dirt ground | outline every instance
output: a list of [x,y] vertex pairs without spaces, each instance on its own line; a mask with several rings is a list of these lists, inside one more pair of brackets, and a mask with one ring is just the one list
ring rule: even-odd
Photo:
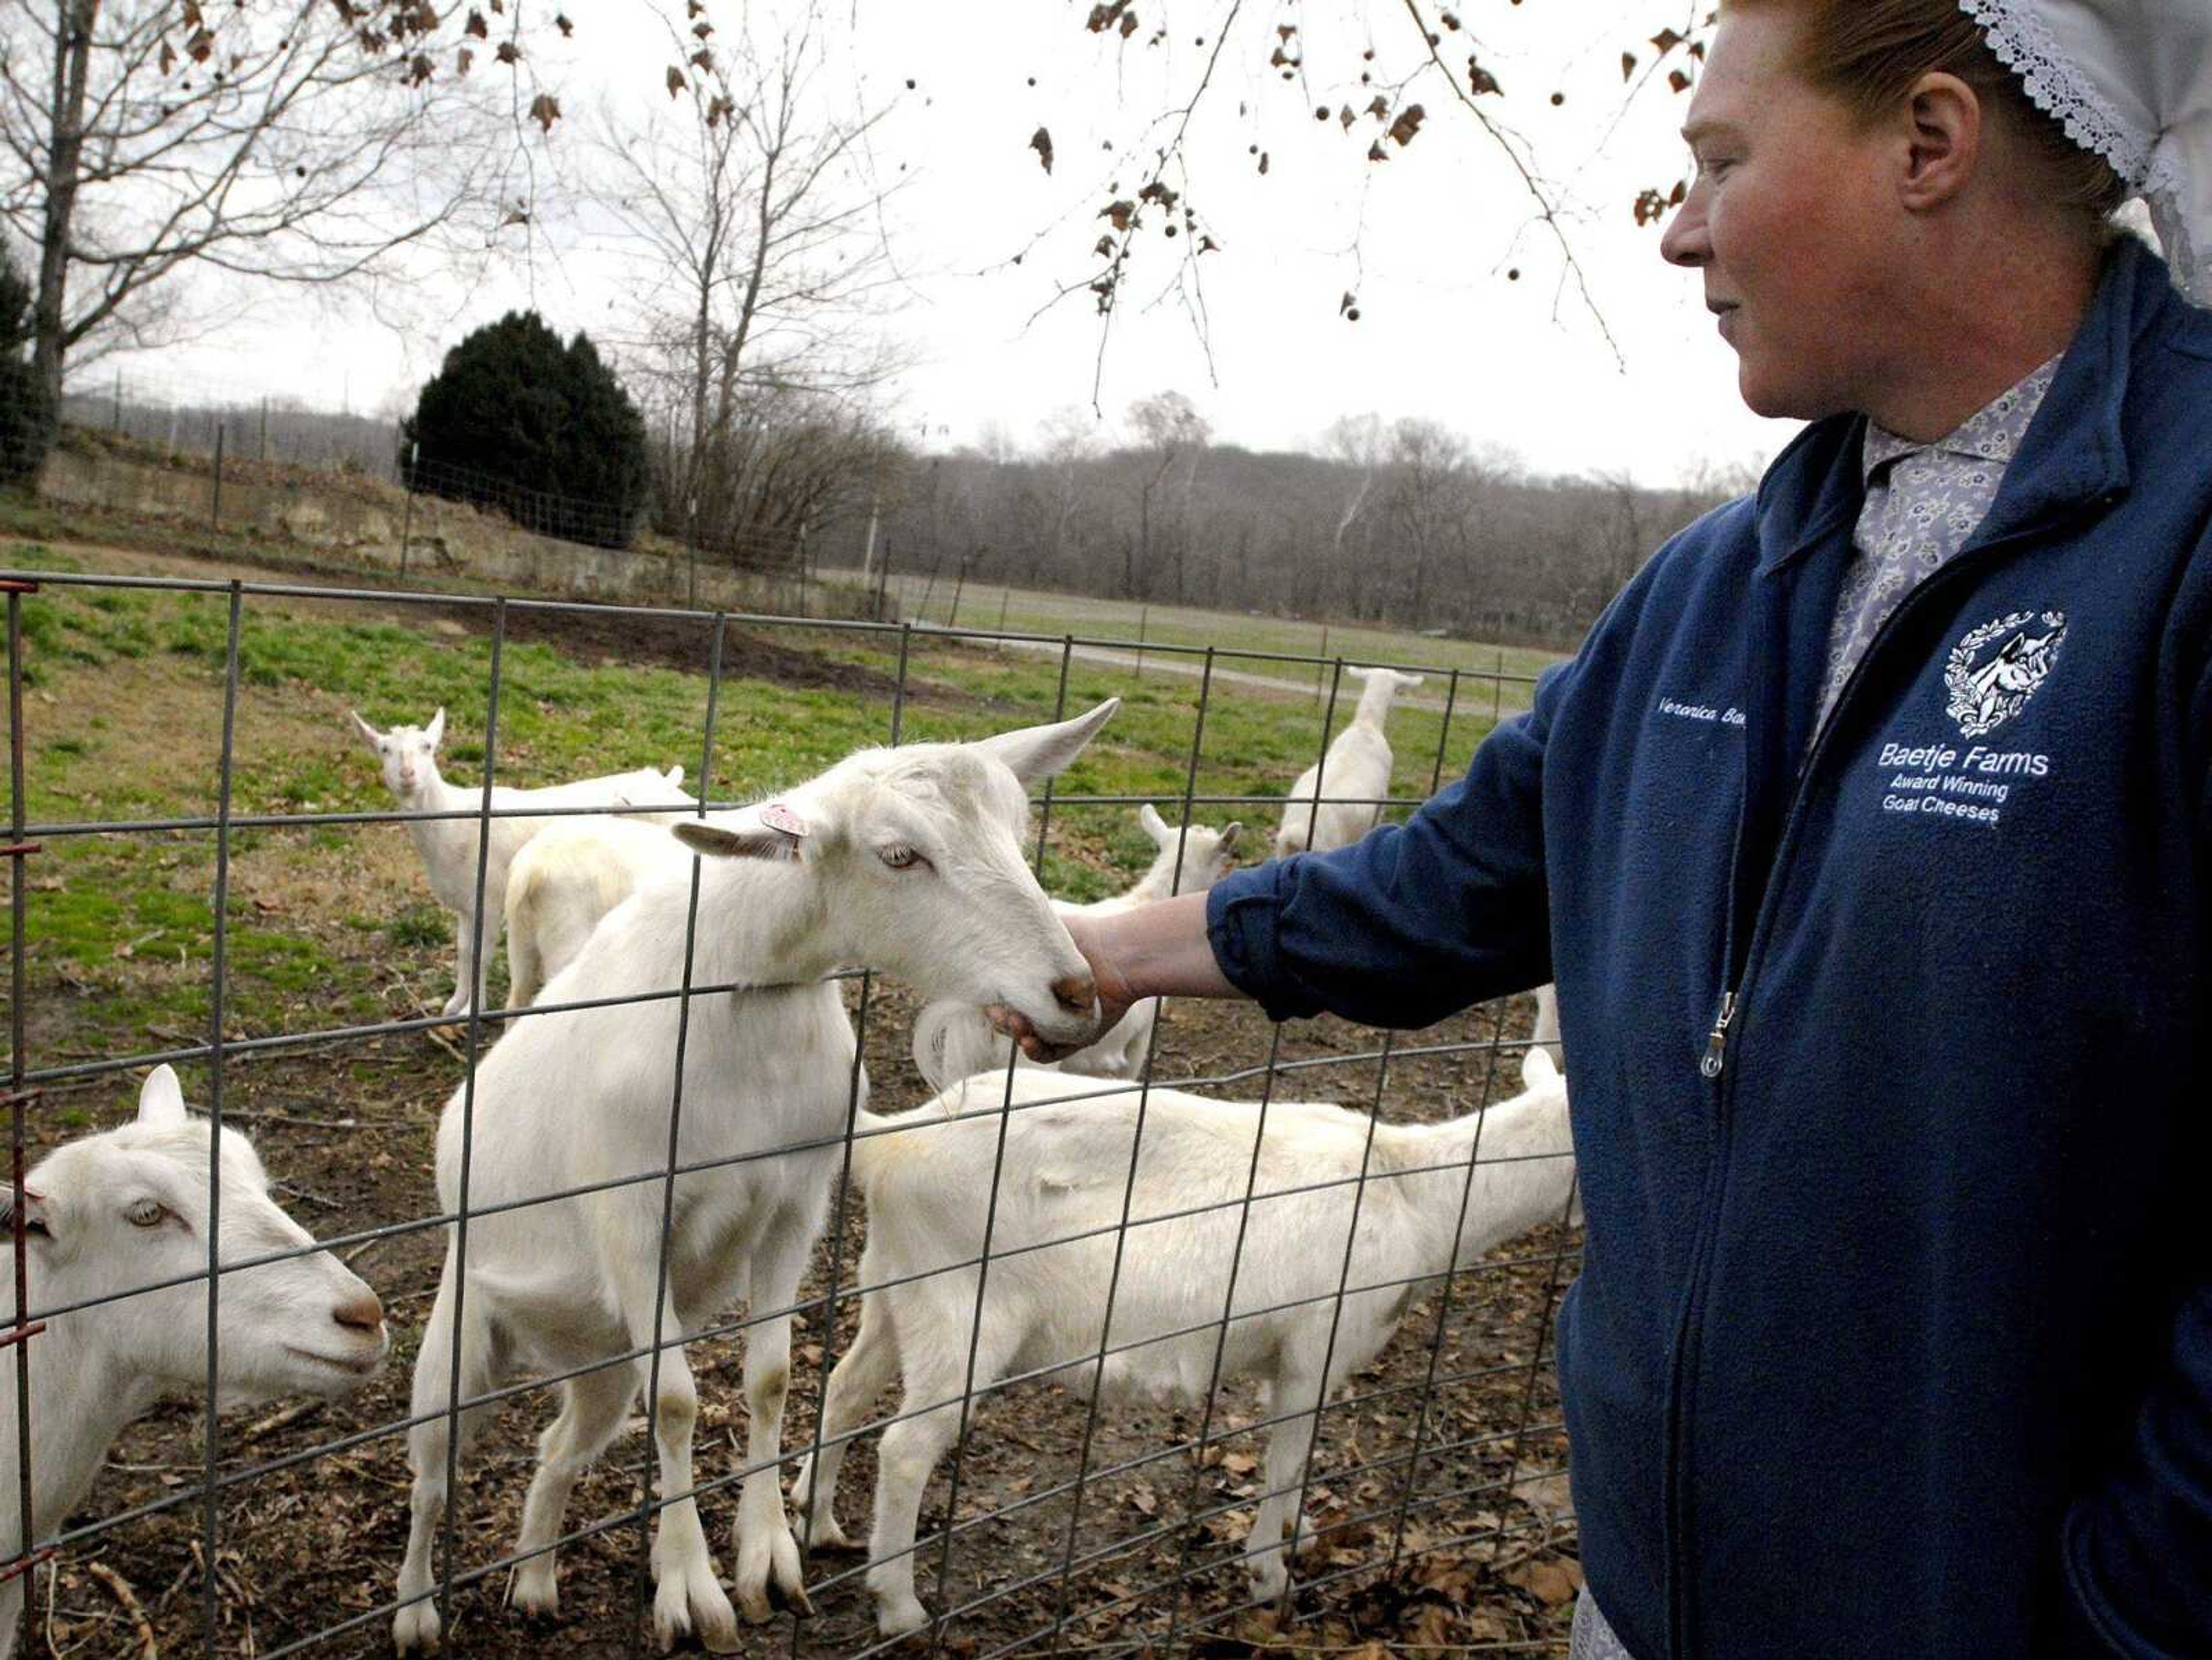
[[[1050,1646],[1077,1652],[1158,1652],[1170,1629],[1200,1653],[1561,1653],[1577,1577],[1549,1349],[1552,1312],[1575,1271],[1579,1235],[1541,1228],[1410,1305],[1395,1341],[1325,1416],[1310,1481],[1323,1539],[1303,1566],[1294,1622],[1235,1611],[1245,1594],[1233,1554],[1249,1507],[1182,1528],[1177,1520],[1256,1493],[1258,1438],[1225,1438],[1198,1463],[1175,1446],[1198,1433],[1200,1414],[1112,1404],[1098,1414],[1055,1387],[1024,1385],[982,1402],[963,1458],[950,1563],[934,1543],[920,1554],[919,1588],[934,1608],[966,1604],[928,1645],[973,1660],[1065,1624]],[[225,1420],[221,1468],[230,1472],[311,1454],[231,1488],[220,1505],[216,1651],[260,1657],[360,1616],[361,1624],[307,1645],[318,1655],[388,1654],[388,1601],[408,1527],[404,1438],[391,1432],[339,1452],[313,1450],[404,1418],[416,1335],[434,1294],[444,1231],[426,1228],[344,1252],[386,1300],[397,1347],[383,1375],[345,1403],[259,1410]],[[252,1132],[289,1209],[320,1237],[381,1226],[432,1213],[432,1140],[438,1111],[463,1070],[453,1032],[376,1035],[318,1052],[240,1058],[228,1067],[227,1113]],[[179,1655],[204,1649],[200,1412],[184,1405],[163,1408],[125,1433],[75,1527],[176,1495],[185,1501],[75,1547],[33,1583],[28,1653]],[[1528,1030],[1528,1003],[1481,1007],[1404,1044],[1480,1047],[1359,1061],[1378,1035],[1326,1018],[1285,1028],[1281,1057],[1333,1062],[1297,1077],[1297,1096],[1375,1106],[1392,1120],[1436,1120],[1514,1093],[1519,1052],[1489,1047]],[[447,1651],[465,1657],[645,1652],[643,1530],[629,1520],[562,1550],[560,1615],[531,1623],[502,1608],[503,1569],[455,1592]],[[457,1495],[461,1571],[494,1561],[511,1547],[538,1432],[554,1411],[546,1389],[507,1403],[470,1455]],[[860,1557],[830,1554],[808,1565],[816,1614],[783,1618],[747,1634],[745,1653],[849,1657],[876,1642]],[[1155,1067],[1162,1079],[1224,1074],[1264,1062],[1270,1030],[1255,1009],[1186,1003],[1166,1012]],[[692,1346],[702,1400],[697,1470],[707,1482],[741,1463],[740,1339]],[[434,1010],[448,986],[450,948],[429,944],[398,955],[382,936],[332,930],[324,944],[351,958],[374,958],[392,1018]],[[794,1456],[810,1444],[823,1371],[851,1342],[857,1304],[799,1319],[787,1444]],[[879,1110],[908,1106],[925,1093],[907,1053],[912,999],[879,984],[867,1013],[866,1055]],[[32,986],[34,1063],[104,1053],[97,996],[59,982]],[[574,1494],[570,1528],[635,1513],[650,1461],[641,1416]],[[65,1108],[103,1126],[124,1116],[136,1081],[111,1078],[50,1091],[33,1127],[39,1149],[66,1137]],[[636,660],[664,650],[651,633],[590,617],[565,647]],[[838,1512],[863,1537],[873,1475],[872,1437],[848,1461]],[[820,1246],[804,1294],[824,1293],[834,1250],[850,1285],[864,1232],[856,1201],[841,1237]],[[735,1493],[717,1487],[702,1503],[726,1571]],[[792,651],[791,679],[843,685],[860,671]],[[1227,1390],[1215,1432],[1260,1415],[1249,1389]],[[945,1525],[950,1460],[924,1499],[924,1536]],[[1087,1468],[1078,1517],[1054,1489]],[[1200,1569],[1183,1596],[1152,1586],[1188,1566]],[[142,1628],[98,1565],[118,1576],[143,1613]],[[1079,1568],[1063,1578],[1072,1522]],[[398,830],[377,858],[404,861]],[[563,622],[527,611],[533,631]],[[1256,1097],[1256,1079],[1222,1092]]]

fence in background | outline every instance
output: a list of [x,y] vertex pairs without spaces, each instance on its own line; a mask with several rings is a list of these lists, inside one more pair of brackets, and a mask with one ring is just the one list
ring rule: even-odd
[[[526,590],[584,598],[814,614],[826,604],[805,541],[779,533],[646,535],[642,511],[525,487],[491,474],[418,458],[403,466],[398,425],[377,417],[301,407],[297,400],[118,370],[82,380],[63,396],[60,438],[50,454],[22,411],[0,409],[0,483],[34,470],[40,494],[64,504],[171,520],[200,531],[245,532],[293,544],[312,562],[466,583],[485,592]],[[849,611],[856,600],[830,599]]]

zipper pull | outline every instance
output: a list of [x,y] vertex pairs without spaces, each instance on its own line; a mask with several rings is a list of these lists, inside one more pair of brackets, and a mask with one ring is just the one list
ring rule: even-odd
[[1735,1012],[1737,995],[1732,991],[1723,994],[1715,1024],[1710,1033],[1706,1049],[1699,1066],[1701,1075],[1709,1079],[1717,1079],[1723,1072],[1728,1030]]

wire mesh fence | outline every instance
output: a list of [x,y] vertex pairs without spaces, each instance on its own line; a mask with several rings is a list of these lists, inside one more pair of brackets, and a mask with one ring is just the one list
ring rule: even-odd
[[[392,897],[422,877],[393,827],[453,826],[470,843],[462,927],[482,963],[501,926],[499,839],[517,818],[596,824],[624,806],[706,820],[867,744],[902,746],[1067,717],[1127,676],[1068,637],[420,592],[27,570],[0,574],[8,607],[13,1316],[6,1575],[54,1645],[159,1643],[172,1653],[374,1653],[438,1627],[450,1653],[625,1652],[717,1629],[716,1590],[667,1591],[702,1512],[744,1603],[761,1589],[789,1487],[805,1557],[745,1651],[860,1656],[916,1640],[959,1654],[1220,1652],[1286,1642],[1251,1621],[1303,1617],[1321,1646],[1563,1652],[1573,1544],[1548,1339],[1576,1251],[1567,1155],[1484,1139],[1522,1048],[1526,1012],[1497,1004],[1413,1037],[1181,1003],[1153,1025],[1130,1081],[997,1068],[935,1099],[908,1054],[916,995],[849,955],[790,984],[733,971],[698,866],[671,879],[668,972],[617,987],[570,975],[524,1008],[483,993],[455,1018],[438,1012],[444,928]],[[1258,778],[1318,763],[1349,714],[1344,660],[1161,643],[1195,672],[1129,705],[1127,753],[1037,785],[1027,861],[1045,890],[1087,899],[1123,880],[1132,809],[1152,806],[1176,836],[1282,806]],[[192,1260],[133,1256],[103,1278],[59,1274],[64,1174],[34,1179],[31,1160],[110,1121],[117,1087],[159,1065],[184,1067],[190,1104],[217,1129],[253,1132],[278,1200],[318,1237],[244,1233],[255,1189],[220,1157],[124,1242],[179,1234]],[[516,1189],[512,1034],[616,1012],[591,1065],[538,1084],[564,1097],[538,1134],[617,1111],[623,1079],[665,1079],[653,1157]],[[395,1347],[383,1374],[303,1385],[257,1364],[257,1280],[337,1257],[374,1286]],[[422,690],[453,707],[448,758],[479,775],[444,809],[360,807],[373,768],[320,755],[349,675],[392,702]],[[805,1083],[822,1110],[764,1140],[716,1133],[733,1098],[698,1086],[700,1055],[740,1055],[746,1074],[776,1075],[757,1010],[830,996],[848,1059]],[[854,1175],[924,1135],[980,1149],[953,1210],[958,1253],[898,1260]],[[639,1215],[643,1322],[535,1306],[503,1256],[520,1229],[553,1271],[605,1249],[572,1231],[617,1197]],[[1439,708],[1409,717],[1383,815],[1417,805],[1525,690],[1525,677],[1431,665]],[[156,1305],[166,1347],[97,1481],[58,1470],[86,1406],[40,1359],[136,1341]],[[595,683],[547,666],[544,628],[657,629],[690,656],[578,739]],[[692,795],[594,803],[512,801],[499,792],[588,753],[595,771],[682,762]],[[1220,1105],[1218,1188],[1160,1199],[1145,1156],[1189,1097]],[[851,1516],[870,1484],[927,1486],[912,1537],[879,1521],[872,1553],[836,1549],[836,1455]],[[805,645],[847,675],[839,706],[763,680],[757,641]],[[1056,1285],[1080,1341],[1003,1341],[1005,1299]],[[1465,1250],[1473,1219],[1543,1171],[1540,1214],[1495,1250]],[[1074,1173],[1022,1162],[1098,1126],[1128,1123],[1116,1155]],[[1299,1549],[1286,1590],[1247,1558],[1253,1519],[1282,1513]],[[1319,1341],[1316,1412],[1268,1345],[1292,1325]],[[685,1307],[701,1237],[750,1277]],[[1037,1230],[1037,1198],[1070,1188],[1094,1195],[1082,1226]],[[413,672],[454,612],[467,613],[468,654]],[[1350,1126],[1348,1163],[1301,1152],[1306,1123]],[[839,1419],[836,1397],[902,1376],[905,1395]],[[927,1606],[918,1639],[894,1615],[902,1558]],[[1442,1254],[1382,1249],[1418,1208]],[[1154,1306],[1177,1274],[1206,1288],[1178,1316]],[[870,1320],[938,1316],[871,1348]],[[1468,1128],[1408,1150],[1395,1125]],[[951,1356],[952,1388],[925,1386],[921,1356]],[[1053,647],[1017,669],[975,647]],[[798,1243],[788,1280],[761,1268],[779,1241]]]

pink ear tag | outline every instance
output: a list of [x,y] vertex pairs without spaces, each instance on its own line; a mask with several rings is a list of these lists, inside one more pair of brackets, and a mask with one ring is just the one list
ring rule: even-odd
[[775,801],[758,808],[758,816],[762,822],[771,829],[797,838],[805,838],[810,832],[805,818],[783,803]]

